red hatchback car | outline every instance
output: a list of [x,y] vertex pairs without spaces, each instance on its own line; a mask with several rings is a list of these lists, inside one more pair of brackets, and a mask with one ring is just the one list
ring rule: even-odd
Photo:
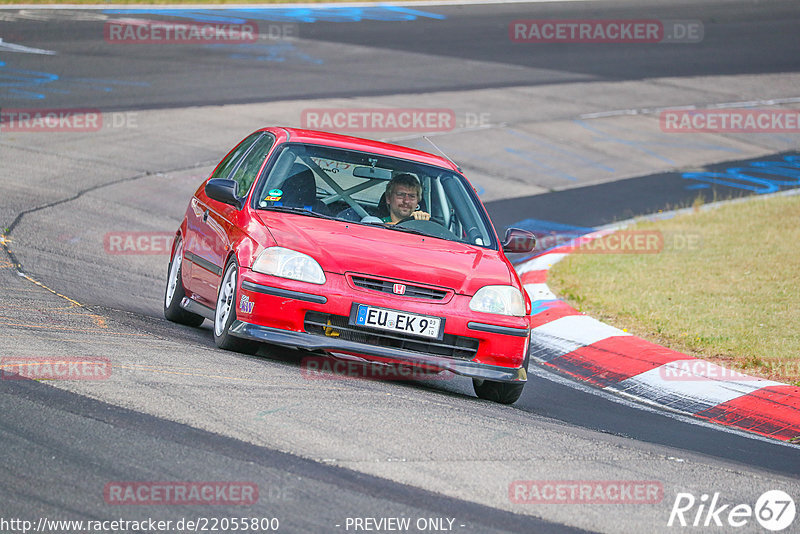
[[501,243],[474,189],[450,160],[412,149],[374,141],[314,131],[274,127],[255,131],[230,151],[193,196],[174,240],[164,301],[165,316],[172,321],[198,327],[206,317],[214,323],[214,341],[220,348],[253,353],[263,342],[313,351],[347,354],[390,365],[449,371],[472,378],[476,394],[482,398],[510,404],[519,398],[527,377],[530,324],[530,301],[504,252],[531,252],[536,241],[532,234],[511,228]]

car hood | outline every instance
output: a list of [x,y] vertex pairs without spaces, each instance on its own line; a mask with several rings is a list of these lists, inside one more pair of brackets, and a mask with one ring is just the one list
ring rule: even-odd
[[277,245],[305,253],[316,259],[326,272],[342,274],[348,272],[372,275],[449,288],[460,294],[471,295],[485,285],[506,285],[511,283],[510,266],[498,251],[450,241],[378,227],[301,215],[262,211],[257,214],[273,236]]

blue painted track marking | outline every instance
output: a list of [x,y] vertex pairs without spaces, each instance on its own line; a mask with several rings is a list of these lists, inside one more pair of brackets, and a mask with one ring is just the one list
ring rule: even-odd
[[254,8],[181,10],[177,9],[112,9],[104,10],[104,14],[129,15],[158,15],[189,19],[196,22],[236,24],[240,24],[250,21],[292,22],[299,23],[334,22],[385,21],[389,22],[408,21],[424,18],[439,20],[447,19],[444,15],[401,6],[376,6],[354,7],[351,6],[333,7]]
[[44,99],[46,96],[37,91],[28,91],[27,88],[36,88],[40,91],[43,85],[49,84],[59,79],[58,75],[44,72],[18,69],[9,68],[5,62],[0,62],[0,89],[5,88],[7,93],[14,95],[19,98],[36,99]]
[[691,184],[686,186],[685,189],[690,190],[694,190],[707,189],[711,187],[711,185],[703,183],[699,183],[701,184]]
[[532,301],[531,305],[532,307],[530,315],[532,316],[544,312],[548,310],[555,304],[560,301],[551,299],[549,300],[542,300]]
[[288,42],[279,42],[274,44],[259,43],[249,44],[238,44],[234,45],[226,44],[215,44],[205,45],[206,48],[226,51],[230,51],[229,58],[234,59],[253,60],[257,61],[276,62],[297,61],[319,65],[324,64],[323,60],[303,52],[294,45]]
[[722,172],[717,171],[684,173],[680,176],[684,179],[704,182],[704,184],[688,184],[686,189],[697,189],[708,184],[721,185],[760,194],[765,194],[777,192],[783,187],[793,187],[800,186],[800,156],[789,155],[780,160],[751,162],[745,167],[731,167]]
[[730,175],[726,173],[712,172],[704,172],[700,173],[683,173],[681,178],[702,181],[717,185],[721,185],[743,190],[750,191],[759,194],[773,193],[778,191],[779,187],[766,180],[753,177],[743,177],[735,175]]
[[551,221],[530,218],[515,223],[515,227],[533,232],[557,233],[566,234],[572,234],[574,238],[596,230],[592,227],[585,227],[577,226]]
[[45,100],[48,93],[71,94],[70,88],[64,86],[74,84],[93,90],[105,92],[111,92],[114,86],[126,86],[149,87],[150,83],[107,79],[62,77],[58,74],[45,72],[11,68],[4,62],[0,62],[0,96],[10,99],[39,100]]

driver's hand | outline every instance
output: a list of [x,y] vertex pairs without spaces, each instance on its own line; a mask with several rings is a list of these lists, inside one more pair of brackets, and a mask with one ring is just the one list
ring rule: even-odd
[[412,214],[415,220],[430,220],[430,214],[426,212],[419,210],[421,211],[414,211]]

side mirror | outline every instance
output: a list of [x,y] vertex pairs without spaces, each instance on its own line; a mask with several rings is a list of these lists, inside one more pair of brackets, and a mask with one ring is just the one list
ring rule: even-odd
[[505,238],[502,243],[503,251],[509,253],[526,253],[530,252],[535,248],[536,238],[534,234],[525,230],[514,228],[509,228],[506,232]]
[[210,198],[235,207],[240,210],[244,201],[237,196],[238,184],[236,181],[225,179],[210,179],[206,184],[204,190],[206,195]]

